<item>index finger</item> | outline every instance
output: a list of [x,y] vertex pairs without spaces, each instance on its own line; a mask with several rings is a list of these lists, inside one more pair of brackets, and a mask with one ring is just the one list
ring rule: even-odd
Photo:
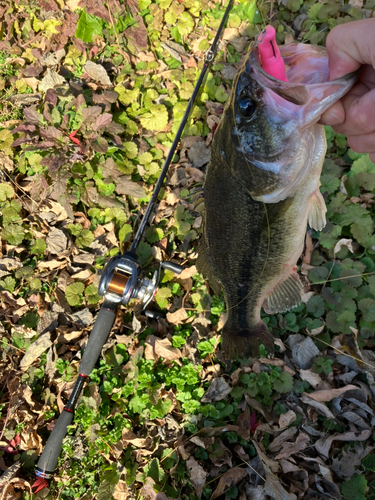
[[330,80],[336,79],[347,74],[357,70],[363,64],[368,64],[375,68],[375,18],[352,22],[341,25],[335,27],[328,36],[326,44],[328,55],[328,59],[330,74]]

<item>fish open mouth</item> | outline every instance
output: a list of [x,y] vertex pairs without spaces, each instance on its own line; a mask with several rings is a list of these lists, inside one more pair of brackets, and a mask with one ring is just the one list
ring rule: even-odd
[[249,61],[250,70],[254,78],[263,86],[271,90],[286,100],[299,106],[307,106],[312,109],[319,103],[324,105],[324,110],[322,111],[322,105],[319,106],[319,115],[347,92],[357,77],[357,72],[349,74],[337,80],[329,81],[328,55],[325,48],[311,45],[295,43],[279,47],[282,58],[285,64],[286,74],[288,82],[281,81],[265,72],[261,66],[259,50],[256,44],[250,54]]

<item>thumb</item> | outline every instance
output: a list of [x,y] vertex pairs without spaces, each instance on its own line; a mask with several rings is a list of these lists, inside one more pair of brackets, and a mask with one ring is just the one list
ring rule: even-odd
[[344,75],[357,70],[362,64],[366,64],[375,68],[375,18],[348,23],[335,27],[328,36],[326,44],[328,55],[328,59],[330,74],[330,80],[336,79]]

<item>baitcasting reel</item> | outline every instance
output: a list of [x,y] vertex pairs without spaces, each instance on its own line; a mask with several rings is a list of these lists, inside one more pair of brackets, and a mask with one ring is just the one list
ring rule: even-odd
[[[131,299],[138,299],[142,301],[144,310],[157,292],[159,284],[161,278],[162,270],[166,269],[178,274],[182,273],[183,267],[177,264],[171,262],[165,261],[160,262],[159,269],[155,271],[151,280],[145,277],[142,267],[137,260],[136,254],[132,252],[125,252],[124,254],[113,257],[107,264],[103,272],[100,283],[98,293],[104,297],[106,301],[116,304],[127,305]],[[149,317],[161,316],[149,310],[144,313]]]

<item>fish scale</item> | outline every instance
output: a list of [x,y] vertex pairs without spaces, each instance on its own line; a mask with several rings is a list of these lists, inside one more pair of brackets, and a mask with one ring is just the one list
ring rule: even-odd
[[200,245],[197,266],[218,296],[223,289],[228,316],[222,332],[224,353],[227,357],[259,355],[260,342],[272,353],[275,340],[260,317],[262,305],[270,313],[283,312],[295,307],[303,299],[303,288],[296,272],[298,258],[302,254],[307,224],[320,231],[325,224],[325,204],[319,189],[319,179],[326,151],[324,128],[317,123],[322,113],[350,89],[357,75],[349,75],[333,82],[327,82],[328,74],[327,58],[323,48],[300,44],[281,48],[281,54],[288,62],[288,82],[278,80],[266,74],[260,66],[257,46],[252,50],[235,80],[231,95],[227,102],[213,140],[210,159],[203,188],[205,205],[203,237]]

